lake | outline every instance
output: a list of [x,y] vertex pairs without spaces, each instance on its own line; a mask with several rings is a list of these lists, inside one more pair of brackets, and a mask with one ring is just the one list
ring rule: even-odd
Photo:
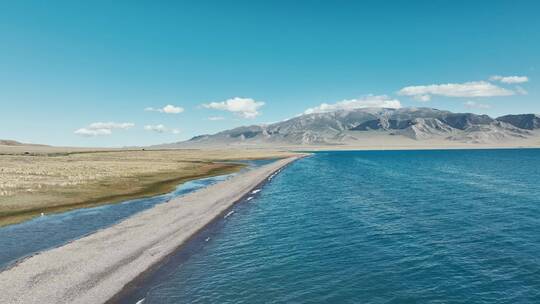
[[295,162],[266,184],[254,199],[237,203],[232,214],[215,225],[205,236],[177,253],[181,258],[173,258],[139,282],[140,288],[133,290],[123,298],[125,303],[142,299],[146,303],[540,303],[540,149],[517,149],[513,150],[462,150],[321,152]]

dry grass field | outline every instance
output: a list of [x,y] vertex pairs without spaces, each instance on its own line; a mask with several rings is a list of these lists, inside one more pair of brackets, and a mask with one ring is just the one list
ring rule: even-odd
[[283,157],[291,154],[287,152],[264,150],[140,150],[121,150],[99,151],[38,147],[20,147],[16,149],[12,147],[0,146],[0,226],[16,223],[44,213],[59,212],[77,208],[117,202],[132,198],[150,196],[168,192],[181,183],[193,179],[238,171],[242,165],[229,162],[237,160]]

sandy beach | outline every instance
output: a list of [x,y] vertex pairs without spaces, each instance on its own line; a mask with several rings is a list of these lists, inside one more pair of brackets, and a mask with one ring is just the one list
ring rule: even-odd
[[120,291],[130,281],[168,255],[215,218],[221,215],[236,202],[283,167],[302,156],[295,156],[279,160],[265,166],[243,173],[225,181],[157,206],[134,216],[118,224],[54,249],[40,253],[22,261],[8,269],[0,273],[0,303],[103,303]]

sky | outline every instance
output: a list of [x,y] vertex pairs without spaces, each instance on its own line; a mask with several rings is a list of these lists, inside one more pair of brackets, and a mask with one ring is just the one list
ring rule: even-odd
[[540,113],[540,1],[223,1],[0,1],[0,138],[28,142],[67,146],[118,146],[147,145],[181,141],[200,134],[213,133],[236,126],[277,122],[301,114],[373,106],[396,107],[429,107],[459,112],[472,112],[495,116],[512,113]]

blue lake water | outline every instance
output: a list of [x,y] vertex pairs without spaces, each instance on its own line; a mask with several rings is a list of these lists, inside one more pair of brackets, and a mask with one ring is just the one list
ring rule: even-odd
[[[79,209],[67,212],[40,217],[18,224],[0,228],[0,270],[17,260],[38,252],[65,244],[65,243],[114,224],[134,214],[152,207],[157,204],[166,202],[173,198],[205,187],[228,178],[235,174],[230,174],[190,181],[180,185],[172,192],[162,195],[146,198],[129,200],[121,203],[89,208]],[[274,161],[274,159],[260,160],[241,161],[247,165],[245,171]]]
[[254,199],[237,204],[232,215],[226,218],[205,242],[201,243],[180,261],[165,263],[162,268],[142,281],[141,287],[132,292],[131,299],[145,298],[144,303],[466,303],[540,303],[540,150],[456,150],[452,151],[395,151],[323,152],[295,162],[269,182]]

